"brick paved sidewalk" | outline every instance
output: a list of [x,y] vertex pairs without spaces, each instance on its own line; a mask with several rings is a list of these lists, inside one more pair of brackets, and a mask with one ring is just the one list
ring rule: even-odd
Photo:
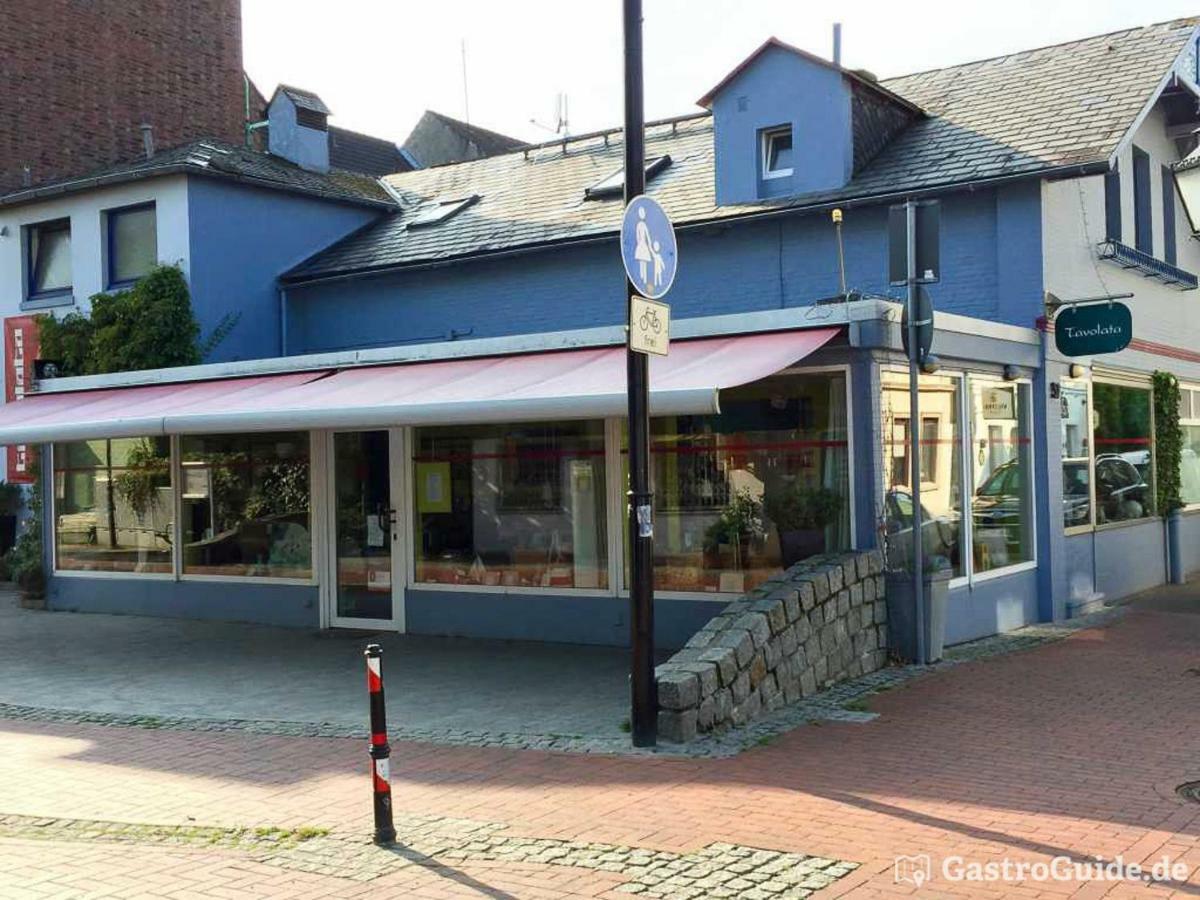
[[[1060,854],[1151,862],[1165,855],[1188,866],[1190,881],[1152,888],[1153,895],[1200,896],[1200,807],[1175,796],[1175,785],[1200,776],[1200,589],[1159,591],[1114,624],[1020,653],[955,666],[870,699],[874,722],[809,725],[732,759],[589,757],[516,750],[399,744],[393,758],[397,811],[409,850],[382,858],[361,839],[371,830],[365,747],[354,740],[0,721],[0,897],[628,897],[632,893],[696,898],[797,896],[826,882],[818,897],[907,895],[983,897],[1142,896],[1152,889],[1132,884],[968,884],[947,882],[936,873],[943,857],[958,854],[968,861],[1045,861]],[[229,828],[329,829],[290,848],[196,843],[187,832],[117,843],[98,823],[107,821]],[[936,877],[920,891],[893,882],[895,855],[931,853]],[[804,865],[809,887],[773,877]],[[748,865],[754,880],[734,881]]]

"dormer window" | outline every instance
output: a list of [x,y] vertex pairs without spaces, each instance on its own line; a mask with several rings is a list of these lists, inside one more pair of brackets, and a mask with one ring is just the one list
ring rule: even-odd
[[761,135],[762,159],[762,179],[771,179],[789,177],[793,175],[793,140],[792,127],[788,125],[764,130]]

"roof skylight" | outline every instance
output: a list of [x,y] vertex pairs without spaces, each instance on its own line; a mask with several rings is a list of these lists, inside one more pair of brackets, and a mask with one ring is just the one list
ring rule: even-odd
[[480,195],[471,195],[464,198],[442,201],[422,209],[407,223],[409,228],[427,227],[444,222],[480,200]]
[[[604,199],[623,196],[624,190],[624,167],[621,167],[598,183],[585,189],[585,199]],[[645,176],[647,183],[670,165],[672,161],[669,154],[652,158],[645,163]]]

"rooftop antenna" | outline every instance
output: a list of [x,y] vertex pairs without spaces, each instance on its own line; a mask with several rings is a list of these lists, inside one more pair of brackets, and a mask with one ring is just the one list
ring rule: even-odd
[[530,118],[530,123],[544,130],[565,138],[569,137],[568,98],[567,94],[560,92],[555,97],[553,117],[553,125],[540,122],[534,118]]
[[462,73],[464,104],[464,121],[467,127],[468,138],[470,131],[469,94],[468,88],[467,67],[467,55],[465,38],[462,38],[460,42]]
[[841,36],[842,24],[836,21],[833,25],[832,61],[835,66],[841,66]]

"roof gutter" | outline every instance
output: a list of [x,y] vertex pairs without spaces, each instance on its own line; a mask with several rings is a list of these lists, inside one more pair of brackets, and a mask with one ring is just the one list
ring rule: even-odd
[[[779,207],[767,210],[681,222],[675,226],[677,231],[688,231],[747,222],[771,221],[781,217],[814,213],[839,208],[843,209],[867,206],[952,192],[970,192],[1035,178],[1056,179],[1102,174],[1109,169],[1107,160],[1095,160],[1088,162],[1056,166],[1029,172],[956,183],[945,183],[917,189],[822,201],[810,204]],[[419,271],[443,268],[464,262],[487,261],[519,257],[551,248],[566,248],[593,245],[613,241],[619,233],[613,230],[578,238],[568,238],[528,244],[508,249],[477,252],[409,263],[350,269],[331,274],[310,277],[281,275],[279,281],[290,286],[323,284],[406,271]]]

